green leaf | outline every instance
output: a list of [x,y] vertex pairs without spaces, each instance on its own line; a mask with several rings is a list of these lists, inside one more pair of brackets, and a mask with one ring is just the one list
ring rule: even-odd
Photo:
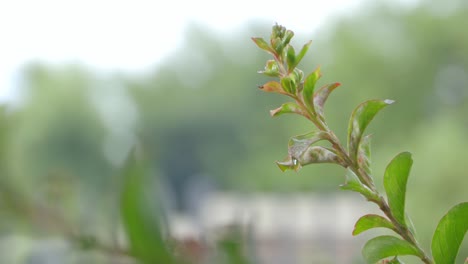
[[356,223],[352,234],[355,236],[363,232],[373,228],[380,228],[378,227],[387,228],[393,230],[394,230],[394,227],[392,223],[387,219],[381,216],[373,214],[369,214],[361,217]]
[[386,193],[387,193],[388,201],[391,211],[397,221],[402,224],[406,226],[405,209],[405,205],[406,187],[411,167],[413,162],[411,157],[411,153],[407,152],[403,152],[399,154],[390,162],[385,171],[384,180],[384,185]]
[[151,206],[145,203],[144,195],[145,191],[145,186],[148,186],[149,168],[143,159],[137,157],[136,152],[132,152],[128,159],[123,171],[124,183],[123,191],[121,197],[121,215],[126,233],[129,241],[131,252],[140,260],[145,264],[156,263],[174,263],[173,257],[167,248],[163,240],[160,228],[160,223],[159,219],[151,214]]
[[287,48],[286,53],[286,57],[287,61],[288,69],[290,72],[293,70],[296,64],[296,56],[294,48],[292,45],[288,45]]
[[389,257],[395,256],[410,255],[419,256],[418,251],[415,247],[408,242],[392,236],[379,236],[368,241],[363,248],[362,253],[367,263],[373,264],[382,259]]
[[358,148],[357,162],[359,167],[359,168],[363,169],[366,173],[370,175],[372,172],[370,167],[371,163],[371,139],[372,135],[368,135],[364,137],[363,136],[361,143]]
[[307,52],[312,42],[313,41],[308,41],[302,48],[300,52],[296,55],[296,61],[294,67],[296,67],[301,61]]
[[348,147],[349,153],[353,161],[357,160],[356,159],[359,143],[360,145],[362,135],[364,131],[376,114],[383,108],[388,105],[393,103],[395,101],[389,100],[369,100],[359,105],[353,112],[349,121],[348,134]]
[[443,216],[439,222],[433,237],[431,249],[434,259],[437,264],[451,264],[455,263],[456,257],[464,237],[468,229],[468,201],[457,205],[450,209],[447,214]]
[[296,89],[296,85],[294,80],[291,77],[287,76],[288,77],[283,77],[281,80],[281,85],[284,91],[289,94],[295,94]]
[[346,176],[346,180],[345,184],[339,186],[343,190],[347,190],[357,192],[364,196],[367,200],[372,201],[378,201],[378,196],[370,189],[359,181],[355,173],[348,168],[347,171]]
[[305,80],[303,90],[303,97],[306,104],[310,109],[314,110],[313,103],[313,96],[316,83],[321,76],[320,70],[319,66],[315,71],[308,75]]
[[334,84],[329,84],[321,87],[314,95],[314,103],[316,111],[321,117],[323,119],[324,112],[323,108],[325,103],[328,98],[329,94],[334,90],[342,84],[339,83],[332,83]]
[[283,114],[292,113],[300,114],[305,116],[305,114],[302,110],[297,104],[292,102],[287,102],[289,103],[285,103],[281,106],[280,107],[273,110],[270,110],[270,115],[273,117],[278,116]]
[[252,39],[259,48],[268,52],[272,54],[275,54],[274,51],[263,38],[259,37],[252,37]]

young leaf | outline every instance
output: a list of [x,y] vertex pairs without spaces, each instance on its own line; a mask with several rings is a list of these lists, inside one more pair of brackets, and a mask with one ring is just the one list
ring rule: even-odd
[[268,60],[266,63],[264,70],[265,71],[260,71],[257,73],[262,73],[268,76],[273,77],[279,77],[279,67],[277,61],[273,60]]
[[361,143],[358,148],[357,162],[359,167],[363,169],[366,173],[370,175],[371,174],[371,170],[370,166],[371,162],[371,135],[366,135],[368,136],[363,137]]
[[305,114],[302,110],[297,104],[292,102],[287,102],[289,103],[285,103],[281,106],[280,107],[273,110],[270,110],[270,115],[273,117],[278,116],[283,114],[292,113],[300,114],[305,116]]
[[315,71],[308,75],[305,80],[303,90],[303,97],[306,104],[306,105],[312,109],[314,109],[313,106],[313,96],[315,87],[317,80],[321,77],[320,68],[319,66]]
[[377,113],[383,108],[388,105],[393,103],[395,101],[389,100],[369,100],[359,105],[353,112],[349,121],[348,134],[348,147],[349,153],[353,161],[356,160],[357,153],[359,144],[360,144],[362,135],[364,131],[368,125]]
[[361,217],[356,223],[352,234],[355,236],[363,232],[373,228],[380,228],[378,227],[387,228],[393,230],[394,230],[394,227],[392,223],[387,219],[381,216],[373,214],[369,214]]
[[135,153],[132,152],[123,171],[124,183],[124,187],[121,199],[121,214],[125,230],[128,237],[131,252],[140,260],[145,264],[154,263],[174,263],[173,257],[167,248],[162,238],[160,227],[160,222],[150,214],[149,206],[145,206],[144,200],[142,196],[147,185],[148,168],[142,160],[137,158]]
[[324,112],[323,108],[325,103],[328,98],[328,97],[332,91],[341,85],[340,83],[332,83],[334,84],[330,84],[323,86],[316,91],[313,98],[316,111],[323,119]]
[[252,39],[259,48],[264,50],[272,54],[275,54],[274,51],[263,38],[259,37],[253,37]]
[[296,86],[295,82],[291,77],[287,76],[288,77],[284,77],[279,81],[281,81],[281,85],[284,91],[288,94],[295,94],[296,90]]
[[362,253],[367,263],[373,264],[382,259],[389,257],[395,256],[410,255],[419,256],[418,251],[415,247],[408,242],[392,236],[379,236],[368,241],[363,248]]
[[259,86],[259,89],[266,92],[271,92],[283,94],[287,94],[286,93],[283,89],[280,83],[275,81],[270,81],[261,86]]
[[296,56],[294,48],[292,45],[288,45],[287,47],[286,54],[288,69],[291,72],[294,68],[296,64]]
[[451,264],[455,263],[456,257],[463,239],[468,229],[468,201],[457,205],[450,209],[446,215],[439,222],[433,237],[431,249],[434,259],[437,264]]
[[307,52],[312,42],[313,41],[308,41],[302,48],[300,52],[297,54],[295,63],[294,67],[296,67],[301,61]]
[[345,184],[339,186],[343,190],[348,190],[352,191],[357,192],[364,196],[367,200],[372,201],[378,201],[378,196],[372,192],[372,190],[367,187],[360,182],[354,172],[349,169],[347,169],[346,177],[346,181]]
[[403,152],[399,154],[390,162],[385,171],[384,180],[384,184],[385,190],[387,194],[388,200],[389,205],[392,212],[398,222],[406,226],[405,209],[405,205],[406,187],[408,178],[413,161],[409,152]]

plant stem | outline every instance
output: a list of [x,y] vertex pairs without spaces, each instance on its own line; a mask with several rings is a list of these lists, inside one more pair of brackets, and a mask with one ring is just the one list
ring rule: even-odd
[[[372,176],[365,171],[359,168],[359,165],[354,162],[333,131],[328,126],[325,121],[318,117],[318,116],[314,109],[307,107],[301,94],[289,94],[304,111],[307,115],[306,118],[308,119],[320,130],[327,133],[330,137],[329,141],[338,156],[342,158],[349,169],[351,169],[363,184],[370,188],[370,189],[378,199],[368,200],[376,204],[387,217],[395,227],[395,231],[405,240],[415,247],[418,251],[418,255],[423,262],[427,264],[434,264],[433,260],[426,254],[419,244],[411,231],[405,225],[400,223],[394,216],[387,202],[381,194],[378,191],[373,181]],[[283,61],[281,56],[277,55],[276,54],[275,59],[280,67],[280,78],[287,76],[288,72],[283,65]]]
[[418,254],[420,258],[424,263],[429,264],[434,264],[433,260],[429,257],[427,255],[421,247],[414,236],[414,234],[404,225],[397,221],[384,197],[380,195],[380,194],[376,188],[371,176],[364,171],[358,168],[353,162],[346,150],[342,146],[335,134],[331,131],[325,123],[323,126],[316,126],[321,130],[330,134],[331,139],[329,140],[332,144],[334,149],[342,156],[352,171],[356,174],[363,184],[367,185],[379,198],[378,200],[372,200],[372,202],[376,203],[384,214],[387,216],[394,226],[398,234],[412,245],[418,250]]

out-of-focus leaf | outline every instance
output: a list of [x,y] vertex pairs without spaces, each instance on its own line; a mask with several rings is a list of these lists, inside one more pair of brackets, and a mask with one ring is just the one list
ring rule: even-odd
[[312,109],[314,109],[313,107],[314,102],[313,101],[313,96],[316,83],[321,76],[320,67],[317,68],[317,69],[306,77],[304,84],[303,91],[302,90],[304,100],[306,104],[306,105]]
[[300,63],[307,52],[312,42],[313,41],[308,41],[302,48],[298,54],[296,55],[296,59],[294,67],[295,67]]
[[273,92],[282,94],[286,94],[282,87],[280,83],[275,81],[270,81],[261,86],[259,86],[259,89],[266,92]]
[[397,257],[394,258],[387,263],[389,264],[404,264],[404,262],[403,262]]
[[150,213],[149,205],[145,203],[144,197],[145,187],[148,183],[148,167],[145,161],[136,156],[136,152],[132,152],[123,170],[124,183],[124,187],[121,199],[121,214],[124,226],[127,236],[132,254],[134,255],[145,264],[162,263],[175,263],[173,257],[163,240],[160,228],[160,221]]
[[291,113],[296,113],[301,115],[305,115],[305,114],[299,106],[295,103],[291,102],[286,102],[288,103],[285,103],[281,106],[280,107],[273,110],[270,110],[270,114],[272,117],[277,116],[284,114]]
[[287,63],[289,71],[290,71],[295,68],[296,62],[296,56],[295,51],[292,45],[288,45],[287,48],[286,53]]
[[271,45],[273,48],[274,49],[273,54],[282,54],[283,51],[285,46],[284,43],[280,37],[275,38],[271,39]]
[[367,263],[373,264],[382,259],[389,257],[395,256],[410,255],[419,256],[418,251],[415,247],[408,242],[392,236],[379,236],[368,241],[363,248],[362,253]]
[[412,160],[411,153],[407,152],[402,152],[392,159],[385,171],[384,180],[384,184],[385,190],[387,194],[388,200],[389,205],[393,215],[398,222],[406,226],[405,207],[406,187],[411,167],[413,162]]
[[366,173],[370,175],[371,173],[371,167],[370,169],[371,161],[371,139],[372,135],[368,135],[364,137],[363,136],[361,143],[358,148],[357,162],[359,167],[363,169]]
[[416,229],[412,220],[408,214],[406,214],[406,224],[411,233],[413,234],[416,239],[417,239],[417,236]]
[[259,48],[264,50],[272,54],[274,54],[274,51],[263,38],[259,37],[253,37],[252,39]]
[[346,176],[346,180],[345,184],[339,186],[343,190],[347,190],[357,192],[364,196],[367,200],[372,201],[378,201],[378,196],[370,189],[366,186],[360,182],[355,173],[348,168],[347,171]]
[[286,30],[285,34],[284,35],[283,41],[284,45],[285,45],[289,44],[294,35],[294,32],[291,30]]
[[353,233],[352,233],[354,236],[373,228],[380,228],[378,227],[386,228],[394,230],[393,224],[387,219],[381,216],[373,214],[369,214],[361,217],[356,223],[354,227]]
[[368,125],[377,113],[383,108],[388,105],[393,103],[395,101],[389,100],[370,100],[363,103],[356,107],[351,116],[349,121],[348,134],[348,147],[349,153],[352,159],[355,160],[357,155],[358,147],[361,141],[362,134]]
[[454,264],[463,239],[468,229],[468,201],[457,205],[450,209],[447,214],[443,216],[439,222],[433,237],[431,249],[434,259],[437,264]]
[[224,253],[226,262],[221,262],[227,264],[247,264],[252,263],[247,253],[245,239],[244,239],[240,230],[229,230],[229,232],[223,236],[221,240],[217,243],[219,248]]
[[323,86],[316,91],[313,98],[316,112],[323,118],[324,112],[323,108],[326,101],[331,92],[341,85],[340,83],[334,83]]

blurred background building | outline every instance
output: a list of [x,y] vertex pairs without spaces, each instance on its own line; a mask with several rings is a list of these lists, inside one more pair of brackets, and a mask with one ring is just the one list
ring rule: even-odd
[[[240,225],[254,242],[251,248],[259,263],[361,263],[360,250],[366,239],[382,231],[351,237],[354,222],[363,214],[377,210],[355,194],[339,191],[338,186],[344,182],[344,170],[330,165],[308,166],[297,172],[280,172],[273,162],[286,156],[288,137],[311,131],[311,125],[296,117],[270,118],[267,112],[283,102],[284,98],[262,93],[256,87],[268,79],[258,74],[268,56],[256,48],[249,37],[268,35],[275,21],[297,32],[293,43],[298,46],[312,38],[313,43],[301,66],[306,73],[321,65],[323,84],[338,81],[343,84],[330,99],[325,111],[331,126],[344,141],[350,111],[359,103],[370,98],[393,98],[397,103],[379,114],[369,130],[373,135],[373,169],[378,186],[382,189],[382,177],[386,164],[400,151],[412,151],[415,161],[408,184],[407,207],[422,243],[428,250],[432,233],[441,217],[452,205],[467,200],[468,124],[468,2],[463,0],[349,1],[248,1],[185,1],[172,3],[133,1],[49,1],[0,2],[0,93],[2,102],[0,120],[0,263],[128,263],[129,259],[104,251],[86,251],[69,241],[69,230],[108,243],[123,243],[119,213],[120,194],[124,184],[120,170],[134,144],[140,145],[150,161],[152,174],[157,181],[149,200],[162,205],[170,233],[178,238],[208,239],[225,226]],[[468,242],[463,241],[459,262],[468,255]],[[410,256],[405,263],[418,263]]]

